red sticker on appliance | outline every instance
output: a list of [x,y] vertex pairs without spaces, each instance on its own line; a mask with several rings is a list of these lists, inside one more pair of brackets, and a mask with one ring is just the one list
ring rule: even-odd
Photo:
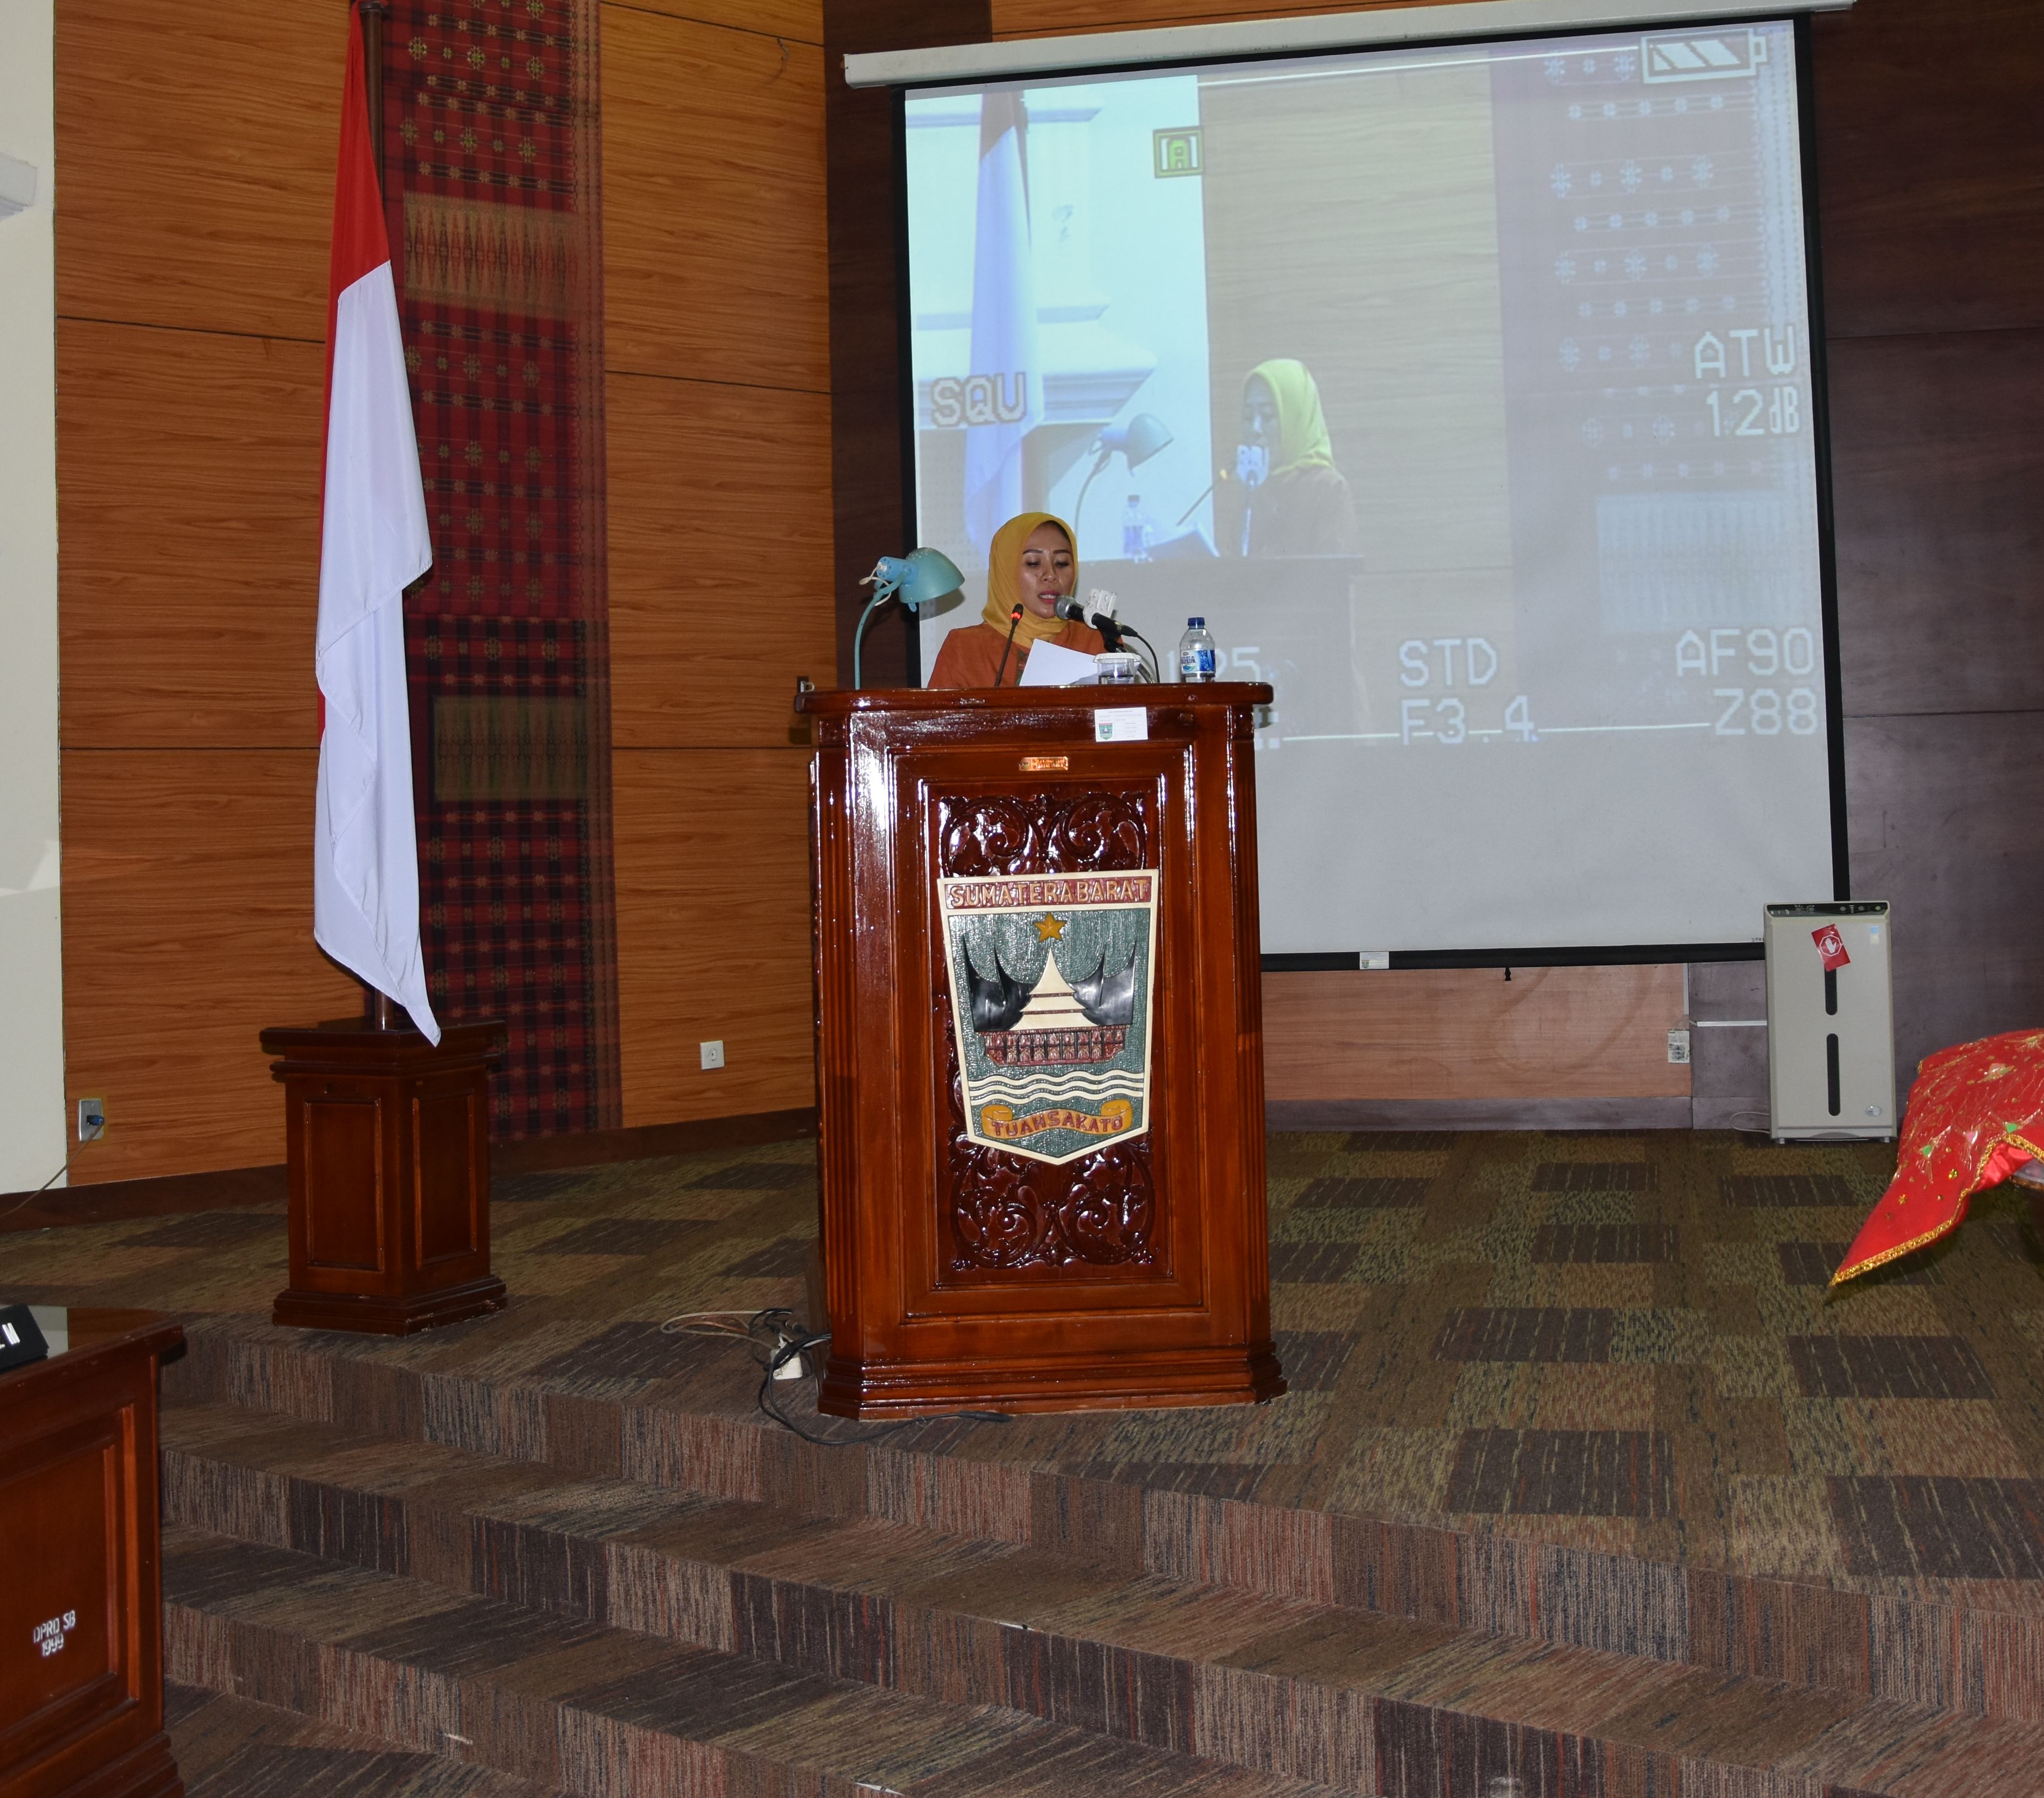
[[1829,972],[1850,964],[1850,958],[1837,928],[1828,924],[1815,931],[1812,934],[1820,955],[1823,970]]

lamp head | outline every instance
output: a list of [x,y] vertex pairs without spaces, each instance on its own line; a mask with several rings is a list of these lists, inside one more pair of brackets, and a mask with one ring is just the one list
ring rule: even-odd
[[906,557],[881,556],[872,571],[861,583],[874,586],[874,603],[894,596],[912,612],[959,590],[964,578],[955,564],[940,551],[923,546],[911,551]]
[[1125,424],[1109,426],[1101,432],[1097,440],[1104,455],[1120,451],[1124,454],[1132,471],[1174,441],[1172,432],[1155,416],[1145,413],[1134,415]]

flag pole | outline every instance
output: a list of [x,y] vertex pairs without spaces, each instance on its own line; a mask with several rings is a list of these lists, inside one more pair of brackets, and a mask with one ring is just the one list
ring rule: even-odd
[[387,0],[360,0],[359,13],[365,61],[365,86],[371,153],[379,195],[386,192],[384,148],[384,90],[382,56],[383,25],[388,12]]
[[[387,196],[384,150],[384,94],[382,54],[383,23],[388,11],[386,0],[359,0],[359,13],[364,57],[365,93],[371,156],[379,196]],[[381,1032],[399,1029],[395,1002],[367,981],[363,979],[363,1017],[367,1026]]]

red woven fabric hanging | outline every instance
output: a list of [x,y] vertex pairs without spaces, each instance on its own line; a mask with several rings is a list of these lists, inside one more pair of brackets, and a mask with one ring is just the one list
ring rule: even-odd
[[406,605],[419,824],[422,933],[434,1004],[444,1020],[499,1016],[509,1022],[509,1061],[493,1089],[493,1135],[509,1139],[620,1124],[610,805],[597,0],[394,0],[385,36],[388,193],[436,570]]

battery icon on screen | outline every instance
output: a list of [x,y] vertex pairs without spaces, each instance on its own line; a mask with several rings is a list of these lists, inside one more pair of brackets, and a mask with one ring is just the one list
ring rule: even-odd
[[1750,78],[1767,58],[1766,38],[1748,27],[1709,31],[1649,35],[1642,39],[1642,75],[1646,83]]

